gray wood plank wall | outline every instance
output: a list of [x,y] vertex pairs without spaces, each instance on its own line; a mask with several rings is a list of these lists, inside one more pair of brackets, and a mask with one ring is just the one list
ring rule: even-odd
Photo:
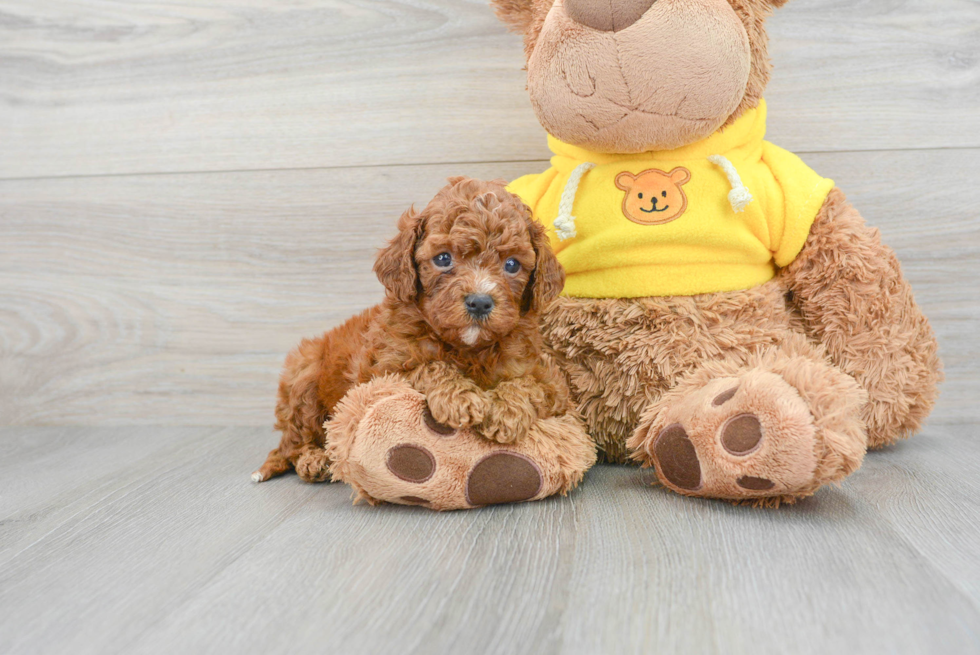
[[[144,3],[103,0],[0,1],[0,424],[90,424],[269,425],[277,372],[284,354],[300,337],[316,334],[381,297],[371,271],[372,257],[405,207],[425,201],[450,174],[511,178],[546,167],[547,150],[524,91],[520,39],[498,24],[484,0],[325,0],[321,2]],[[770,140],[798,151],[816,169],[834,178],[898,252],[920,299],[940,335],[949,378],[933,421],[962,422],[980,419],[980,338],[980,186],[974,178],[980,164],[980,6],[976,0],[909,0],[899,3],[793,0],[771,20],[775,74],[770,90]]]

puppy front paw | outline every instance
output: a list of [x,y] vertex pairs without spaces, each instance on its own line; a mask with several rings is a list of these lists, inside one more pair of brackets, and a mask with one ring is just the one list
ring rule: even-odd
[[427,396],[427,400],[431,414],[438,423],[445,424],[457,430],[468,428],[483,422],[487,414],[490,404],[484,392],[474,385],[472,388],[448,388],[431,390]]
[[330,463],[328,454],[323,448],[312,446],[307,446],[299,456],[295,464],[295,469],[301,480],[310,483],[324,482],[330,479],[329,467]]
[[489,406],[489,410],[482,424],[477,429],[485,437],[500,444],[509,444],[517,442],[527,434],[533,424],[538,418],[537,411],[528,397],[512,397],[504,399],[499,398]]

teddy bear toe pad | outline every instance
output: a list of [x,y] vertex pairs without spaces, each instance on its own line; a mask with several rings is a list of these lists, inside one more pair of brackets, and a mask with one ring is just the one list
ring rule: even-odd
[[[529,457],[511,452],[498,452],[483,457],[472,469],[467,477],[466,490],[466,501],[473,506],[518,502],[534,499],[541,491],[543,480],[540,468]],[[405,482],[421,484],[429,480],[436,471],[436,458],[425,448],[410,444],[402,444],[393,447],[387,452],[386,465],[390,473]],[[409,504],[427,504],[430,500],[417,496],[400,496],[399,501]]]
[[526,501],[533,498],[539,494],[543,485],[543,479],[539,468],[529,457],[509,452],[499,452],[486,456],[475,465],[468,478],[466,495],[468,502],[473,506]]
[[701,486],[701,468],[695,449],[683,427],[679,424],[675,424],[661,431],[656,441],[654,448],[656,458],[663,476],[676,487],[685,490],[698,490]]
[[760,420],[754,414],[744,414],[730,419],[721,430],[721,442],[726,451],[735,456],[745,456],[751,454],[760,446],[762,439],[762,426]]
[[434,456],[425,448],[409,444],[402,444],[392,448],[387,452],[386,463],[387,469],[394,475],[404,481],[414,483],[422,483],[431,478],[435,471],[436,465]]

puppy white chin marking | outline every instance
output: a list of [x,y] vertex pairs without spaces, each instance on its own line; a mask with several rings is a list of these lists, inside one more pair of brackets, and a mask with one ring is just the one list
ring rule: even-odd
[[478,326],[470,326],[463,331],[461,338],[464,343],[469,346],[473,346],[478,340],[480,336],[481,330]]

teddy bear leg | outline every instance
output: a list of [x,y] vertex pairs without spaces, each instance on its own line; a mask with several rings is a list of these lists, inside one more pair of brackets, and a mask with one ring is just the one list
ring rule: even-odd
[[471,430],[456,430],[436,422],[429,411],[424,396],[399,377],[387,376],[353,388],[335,409],[334,416],[327,424],[327,447],[333,479],[350,483],[360,500],[422,506],[437,510],[464,509],[493,504],[534,500],[573,490],[596,459],[595,448],[580,421],[570,415],[537,421],[525,438],[516,443],[504,445],[490,441]]
[[654,466],[663,485],[681,494],[776,505],[809,496],[825,484],[840,481],[860,466],[866,447],[865,426],[860,414],[867,396],[854,379],[829,364],[801,337],[745,361],[710,362],[683,379],[677,386],[653,403],[644,413],[628,445],[643,466]]
[[805,246],[797,259],[780,273],[781,281],[790,289],[790,298],[803,319],[807,335],[824,345],[831,361],[843,371],[855,378],[868,393],[869,401],[862,410],[867,426],[868,447],[873,449],[889,445],[918,431],[935,404],[943,375],[936,337],[928,321],[918,306],[895,253],[882,243],[879,231],[868,226],[839,189],[834,189],[816,218]]

